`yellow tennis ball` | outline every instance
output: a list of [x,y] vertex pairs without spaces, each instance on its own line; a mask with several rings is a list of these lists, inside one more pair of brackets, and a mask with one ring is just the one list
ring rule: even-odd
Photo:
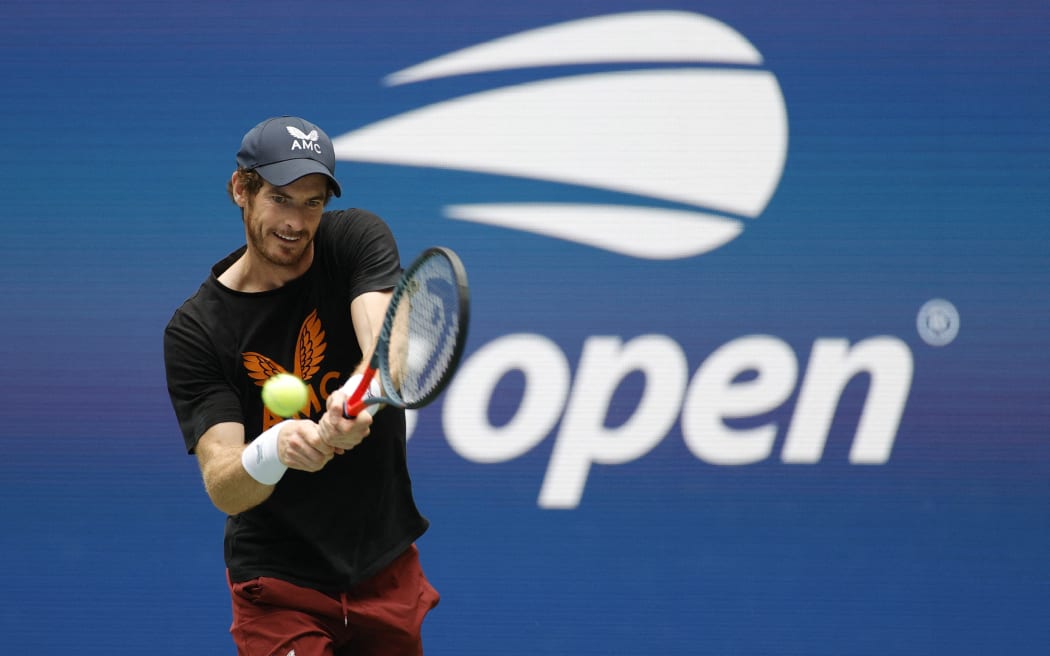
[[266,407],[276,415],[285,418],[293,416],[304,409],[308,400],[308,389],[305,383],[296,376],[285,373],[279,373],[267,380],[262,389],[262,399]]

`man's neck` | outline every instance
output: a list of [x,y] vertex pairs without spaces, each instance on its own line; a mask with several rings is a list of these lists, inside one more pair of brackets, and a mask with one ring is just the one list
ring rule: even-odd
[[255,293],[268,291],[279,288],[305,274],[312,263],[312,245],[311,252],[294,266],[283,266],[274,264],[260,257],[249,248],[228,268],[218,276],[218,281],[227,288],[244,293]]

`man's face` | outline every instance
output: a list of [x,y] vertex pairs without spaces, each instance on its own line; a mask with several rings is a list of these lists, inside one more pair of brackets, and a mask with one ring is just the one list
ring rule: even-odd
[[235,194],[235,199],[244,211],[244,219],[249,248],[269,263],[279,266],[295,266],[303,263],[305,258],[312,253],[312,243],[322,215],[327,197],[327,179],[319,174],[310,174],[281,187],[276,187],[264,181],[262,187],[254,197],[249,197],[242,191]]

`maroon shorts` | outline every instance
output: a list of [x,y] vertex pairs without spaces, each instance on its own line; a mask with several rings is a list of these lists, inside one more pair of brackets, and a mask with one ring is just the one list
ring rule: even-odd
[[327,594],[278,579],[264,577],[230,585],[233,603],[232,635],[240,656],[336,656],[340,654],[369,655],[422,655],[421,628],[424,617],[439,602],[439,595],[426,579],[419,562],[418,552],[414,544],[386,568],[347,594]]

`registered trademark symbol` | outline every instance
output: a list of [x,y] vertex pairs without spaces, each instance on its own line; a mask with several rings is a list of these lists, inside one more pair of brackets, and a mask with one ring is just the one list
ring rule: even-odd
[[958,334],[960,325],[960,315],[952,303],[943,299],[932,299],[924,304],[920,309],[917,316],[917,328],[919,335],[927,344],[938,347],[952,343]]

